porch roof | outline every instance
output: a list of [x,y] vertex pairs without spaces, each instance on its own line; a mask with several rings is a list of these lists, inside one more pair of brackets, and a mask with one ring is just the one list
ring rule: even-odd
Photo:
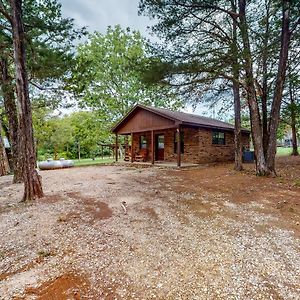
[[[154,107],[137,104],[112,128],[112,132],[118,133],[121,128],[126,125],[126,123],[130,121],[137,112],[142,110],[153,113],[153,114],[163,118],[171,121],[175,125],[183,125],[196,127],[213,128],[217,129],[233,131],[234,129],[234,125],[218,120],[211,118],[206,117],[193,114],[176,111],[168,110],[170,109],[160,108]],[[248,129],[243,128],[242,131],[246,133],[251,133]]]

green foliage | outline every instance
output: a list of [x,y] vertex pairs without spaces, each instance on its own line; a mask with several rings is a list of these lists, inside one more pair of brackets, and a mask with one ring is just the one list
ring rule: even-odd
[[176,99],[169,88],[159,85],[147,85],[141,81],[141,71],[148,62],[146,50],[146,43],[139,32],[132,31],[128,28],[124,30],[119,25],[114,28],[108,27],[107,31],[105,35],[97,32],[90,36],[88,42],[79,46],[77,50],[77,64],[73,71],[69,86],[69,90],[73,92],[80,103],[81,107],[88,107],[97,111],[102,118],[102,122],[107,125],[107,129],[122,116],[136,103],[140,103],[168,107],[178,107],[182,103]]
[[31,78],[40,84],[59,79],[69,71],[73,62],[74,40],[86,34],[85,28],[75,29],[73,19],[62,17],[61,8],[61,4],[56,0],[48,0],[38,1],[28,0],[24,2],[24,14],[26,27],[26,31],[28,43],[27,50],[27,59]]
[[280,122],[278,138],[282,139],[288,130],[294,125],[296,130],[296,134],[299,138],[300,118],[300,66],[298,58],[300,54],[299,45],[300,42],[298,40],[298,46],[295,50],[290,53],[289,62],[288,74],[286,80],[286,90],[283,96],[283,100],[281,112],[281,118]]
[[103,124],[97,114],[97,113],[89,111],[83,111],[75,112],[67,116],[57,116],[53,110],[43,107],[38,108],[34,105],[33,114],[33,120],[35,137],[38,153],[38,159],[41,160],[49,158],[78,158],[79,144],[80,146],[81,157],[92,158],[100,154],[100,149],[99,144],[104,143],[109,143],[110,141],[109,137],[103,129]]
[[[230,18],[216,9],[212,9],[212,6],[224,6],[224,8],[230,7],[230,1],[189,1],[181,2],[173,0],[161,1],[142,0],[139,7],[141,13],[157,20],[156,25],[152,27],[153,31],[164,41],[161,45],[154,45],[153,50],[154,61],[149,65],[146,75],[146,80],[151,80],[165,83],[178,88],[177,91],[189,102],[196,103],[209,91],[219,95],[221,92],[228,95],[227,87],[223,84],[232,78],[231,74],[232,58],[230,48],[232,41]],[[220,26],[223,22],[227,26]],[[219,80],[223,79],[223,83]]]
[[[238,31],[238,46],[239,50],[237,54],[233,54],[231,47],[234,41],[232,31],[233,21],[240,23],[237,13],[239,0],[204,0],[200,1],[188,0],[184,1],[170,0],[161,1],[139,0],[139,13],[148,16],[156,21],[151,30],[163,40],[162,44],[153,46],[154,62],[149,66],[146,80],[168,83],[179,87],[178,91],[190,101],[198,103],[200,101],[216,101],[216,97],[209,97],[215,94],[218,98],[222,93],[229,101],[232,97],[225,85],[231,86],[232,72],[232,63],[237,58],[239,69],[243,69],[245,54],[241,49],[242,44],[239,26]],[[246,2],[247,10],[247,24],[250,29],[251,57],[253,64],[258,96],[264,84],[265,79],[267,83],[268,109],[270,109],[277,71],[277,63],[280,47],[279,39],[281,28],[281,11],[282,1],[255,0]],[[291,28],[296,29],[296,25],[299,20],[300,1],[290,1],[291,9]],[[291,49],[300,49],[296,44],[299,40],[299,33],[294,29],[291,45]],[[245,85],[245,74],[241,73],[241,90]],[[267,70],[263,69],[264,54],[266,58]]]
[[[24,0],[22,8],[23,10],[23,16],[24,28],[26,36],[26,64],[29,77],[30,89],[31,97],[44,96],[55,97],[56,103],[59,98],[63,100],[62,86],[64,85],[64,80],[74,62],[73,58],[74,54],[74,40],[80,38],[87,34],[85,28],[75,28],[73,19],[62,17],[61,4],[56,0],[43,0],[39,1],[31,0]],[[0,46],[3,50],[0,54],[0,59],[5,59],[10,66],[9,71],[11,79],[11,83],[13,83],[14,73],[11,25],[9,21],[0,12]],[[9,5],[7,0],[3,0],[3,8],[9,13]]]
[[73,129],[73,133],[74,139],[76,144],[80,143],[80,146],[88,157],[94,157],[99,151],[99,144],[104,142],[109,141],[109,134],[105,130],[102,120],[96,112],[84,111],[73,113],[69,118],[69,120]]

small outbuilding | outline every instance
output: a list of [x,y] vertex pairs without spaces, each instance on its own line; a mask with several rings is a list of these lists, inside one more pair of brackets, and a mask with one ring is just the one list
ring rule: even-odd
[[[126,159],[132,162],[136,161],[156,162],[175,162],[180,167],[181,162],[188,163],[198,164],[214,162],[222,162],[234,160],[235,153],[234,136],[234,125],[214,119],[192,114],[174,111],[163,108],[158,108],[137,104],[113,127],[112,132],[116,134],[116,149],[118,149],[118,135],[127,135],[131,136],[131,145],[127,148]],[[242,141],[244,149],[249,149],[250,143],[250,131],[246,129],[242,129]],[[115,159],[118,160],[117,154]]]

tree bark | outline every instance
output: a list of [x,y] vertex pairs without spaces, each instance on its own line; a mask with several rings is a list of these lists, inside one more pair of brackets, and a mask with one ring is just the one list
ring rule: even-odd
[[292,121],[291,125],[292,133],[292,154],[290,155],[294,156],[298,156],[299,154],[298,150],[297,133],[295,118],[292,115],[291,123]]
[[290,101],[291,119],[292,140],[292,156],[298,156],[299,154],[298,150],[297,133],[296,122],[295,101],[292,86],[292,84],[290,80],[289,85]]
[[263,43],[262,56],[262,91],[261,100],[262,118],[262,122],[263,144],[264,154],[266,158],[267,156],[267,152],[269,140],[268,123],[268,112],[267,108],[268,90],[268,59],[269,55],[268,50],[270,34],[270,22],[269,24],[270,16],[270,9],[271,1],[266,2],[266,12],[267,10],[266,17],[266,27],[264,35]]
[[[239,77],[240,69],[239,65],[238,56],[237,33],[237,23],[233,20],[232,35],[233,40],[230,46],[232,54],[232,62],[233,84],[234,107],[235,121],[235,129],[234,133],[235,145],[235,163],[234,168],[237,172],[243,170],[242,159],[242,143],[241,120],[241,107],[240,98]],[[231,2],[232,9],[236,14],[236,7],[235,3]]]
[[256,162],[256,174],[262,176],[269,175],[269,171],[267,166],[265,157],[263,149],[263,143],[260,117],[258,105],[256,97],[255,84],[253,73],[253,69],[251,55],[250,44],[249,39],[248,26],[246,18],[246,0],[239,0],[239,14],[241,34],[243,42],[243,50],[244,66],[246,75],[246,79],[248,106],[249,106],[252,132],[252,140],[253,140]]
[[234,133],[235,137],[235,165],[234,169],[238,171],[239,171],[243,170],[242,161],[242,142],[241,121],[241,106],[240,101],[239,84],[235,82],[233,82],[233,88],[234,102],[235,122],[235,129]]
[[23,178],[22,161],[19,154],[21,153],[19,150],[20,145],[19,136],[19,128],[18,115],[17,108],[15,100],[14,87],[12,79],[9,75],[8,70],[8,63],[6,58],[1,58],[0,62],[1,74],[1,88],[3,96],[4,104],[5,111],[8,118],[9,130],[9,136],[8,136],[10,144],[11,149],[12,161],[12,170],[14,174],[13,183],[19,183],[23,182]]
[[280,111],[282,99],[283,90],[286,76],[286,72],[288,59],[288,53],[291,35],[289,27],[290,23],[290,0],[282,0],[282,21],[281,40],[281,44],[279,60],[278,68],[272,105],[269,124],[269,140],[267,156],[267,165],[272,175],[276,176],[275,165],[275,161],[277,142],[277,131],[279,123]]
[[17,96],[20,107],[20,114],[19,118],[20,124],[20,134],[23,140],[22,145],[23,172],[24,186],[24,193],[22,201],[32,200],[38,198],[43,197],[43,193],[41,181],[41,178],[38,174],[36,169],[36,155],[34,145],[32,119],[31,106],[29,96],[28,79],[25,60],[25,44],[24,31],[22,19],[22,0],[9,0],[12,12],[13,45],[14,51],[14,57],[16,73],[16,78]]
[[2,133],[2,128],[1,119],[0,122],[0,176],[2,176],[6,175],[10,173],[10,169],[8,159],[6,154],[5,147],[3,140]]

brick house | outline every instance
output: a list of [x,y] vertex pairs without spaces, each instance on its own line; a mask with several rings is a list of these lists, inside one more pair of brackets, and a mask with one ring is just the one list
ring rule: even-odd
[[[116,149],[118,149],[118,135],[131,135],[131,145],[127,151],[127,157],[131,162],[138,161],[147,161],[153,164],[157,161],[176,162],[179,167],[181,162],[201,164],[202,163],[231,161],[234,160],[234,125],[214,119],[181,112],[177,112],[162,108],[151,107],[138,104],[132,108],[126,116],[125,116],[113,127],[112,132],[116,134]],[[250,131],[243,128],[242,133],[243,148],[248,149],[250,144]],[[116,160],[118,160],[118,155],[116,150]]]

